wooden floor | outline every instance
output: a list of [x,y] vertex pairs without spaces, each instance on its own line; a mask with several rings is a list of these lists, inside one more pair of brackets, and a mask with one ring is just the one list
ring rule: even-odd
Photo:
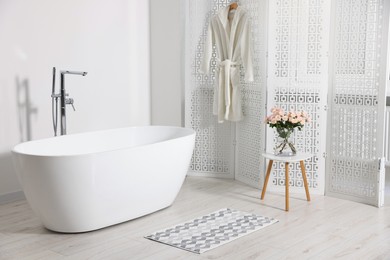
[[[313,196],[311,202],[305,201],[305,195],[291,195],[289,212],[284,211],[284,194],[267,193],[264,201],[260,201],[260,192],[237,181],[195,177],[188,177],[178,197],[172,206],[166,209],[135,220],[100,230],[82,234],[60,234],[51,232],[43,228],[25,200],[0,205],[0,259],[146,259],[286,259],[390,259],[390,206],[379,208],[329,197]],[[225,207],[229,207],[239,210],[277,218],[280,222],[273,225],[200,255],[188,252],[142,238],[157,230],[165,228]]]

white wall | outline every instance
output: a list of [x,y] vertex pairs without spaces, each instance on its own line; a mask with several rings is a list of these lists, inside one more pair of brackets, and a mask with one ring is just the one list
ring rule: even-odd
[[[388,50],[387,55],[387,67],[386,76],[387,74],[386,96],[390,96],[390,52]],[[388,43],[387,47],[390,51],[390,38],[390,36],[388,39]],[[388,35],[390,35],[390,20],[389,22],[388,31]]]
[[[27,138],[29,132],[32,140],[53,136],[51,116],[51,101],[52,67],[56,66],[58,70],[62,69],[87,71],[88,75],[84,77],[70,75],[66,76],[66,90],[75,101],[76,113],[68,106],[67,113],[68,133],[73,133],[129,126],[150,124],[149,45],[149,2],[144,0],[118,0],[114,1],[96,0],[36,0],[32,1],[16,0],[0,0],[0,179],[0,196],[21,190],[12,167],[10,150],[14,145]],[[17,93],[16,77],[21,81],[27,80],[32,109],[29,115],[32,126],[27,127],[26,110],[22,107],[18,111],[18,102],[23,103],[27,100],[24,90]],[[57,87],[59,87],[59,77],[57,77]]]
[[182,30],[183,22],[181,18],[181,0],[150,0],[151,16],[151,62],[152,114],[152,124],[157,125],[170,125],[181,126],[182,109],[181,105],[182,87],[181,55],[182,47]]

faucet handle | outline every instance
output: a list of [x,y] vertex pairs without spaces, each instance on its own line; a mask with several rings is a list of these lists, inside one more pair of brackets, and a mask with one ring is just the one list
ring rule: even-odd
[[69,104],[72,105],[73,110],[76,111],[74,105],[74,99],[72,98],[66,98],[65,100],[65,104]]

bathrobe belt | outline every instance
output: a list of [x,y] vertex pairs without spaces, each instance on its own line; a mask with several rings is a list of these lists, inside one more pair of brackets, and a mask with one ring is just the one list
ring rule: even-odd
[[224,79],[225,97],[224,95],[226,109],[225,114],[225,119],[227,119],[229,115],[230,106],[231,102],[231,93],[230,89],[231,75],[231,67],[235,67],[238,65],[237,62],[234,62],[229,59],[225,59],[224,61],[220,61],[219,66],[224,68]]

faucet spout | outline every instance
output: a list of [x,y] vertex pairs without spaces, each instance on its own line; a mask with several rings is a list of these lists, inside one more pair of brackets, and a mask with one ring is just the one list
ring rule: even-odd
[[62,70],[61,73],[62,75],[66,74],[70,74],[77,75],[86,76],[88,72],[71,71],[66,70]]
[[71,104],[74,110],[73,101],[73,99],[67,98],[66,99],[65,80],[65,74],[78,75],[84,76],[87,75],[87,72],[73,71],[66,70],[62,70],[61,72],[60,70],[60,82],[61,86],[60,87],[60,107],[61,107],[60,111],[61,135],[65,135],[67,134],[66,123],[66,106],[67,104]]

